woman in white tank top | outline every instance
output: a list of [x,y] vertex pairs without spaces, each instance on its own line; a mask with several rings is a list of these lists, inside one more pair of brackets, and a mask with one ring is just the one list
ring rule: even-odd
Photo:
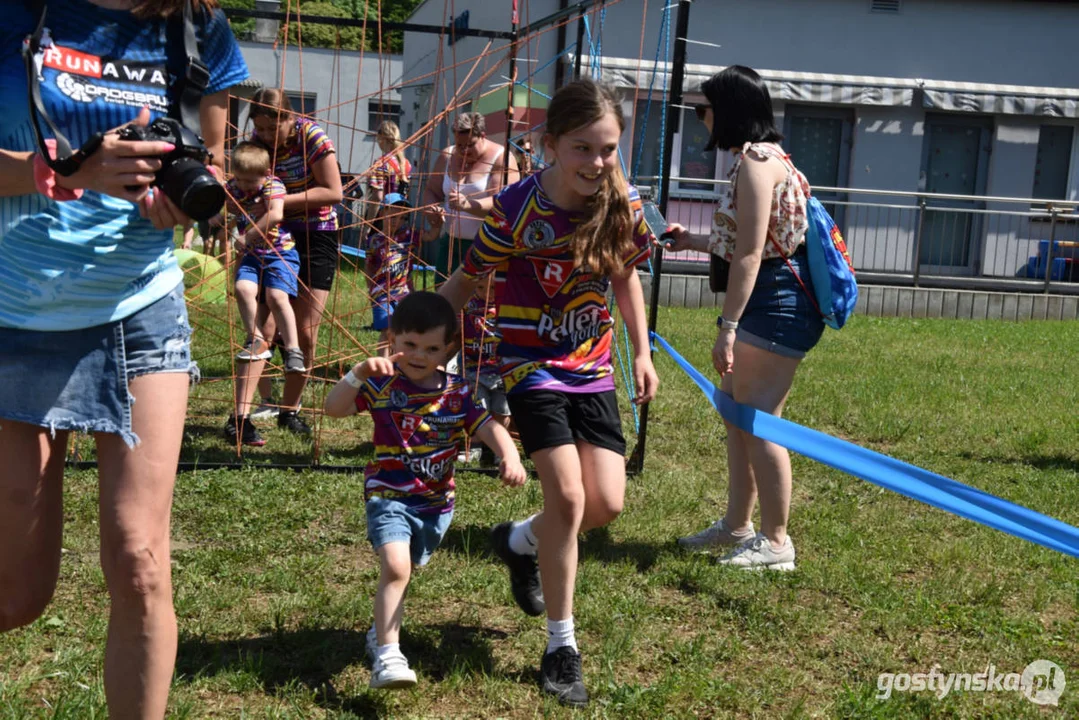
[[[425,185],[423,201],[429,217],[445,217],[445,234],[434,244],[434,252],[427,259],[436,269],[436,283],[441,282],[460,264],[493,204],[493,198],[503,187],[503,174],[507,161],[501,147],[486,138],[484,117],[477,113],[465,113],[457,118],[453,125],[455,143],[441,153]],[[510,155],[508,180],[510,184],[518,180],[516,161]]]
[[[450,177],[449,162],[442,176],[443,205],[447,232],[452,238],[473,239],[482,225],[486,212],[482,215],[474,214],[465,209],[454,207],[470,202],[478,206],[482,206],[482,198],[487,195],[488,185],[491,179],[492,166],[502,158],[503,148],[484,141],[487,145],[495,146],[494,158],[488,163],[478,160],[473,171],[466,163],[459,174],[461,179],[457,181]],[[451,202],[454,192],[460,197],[459,201]],[[447,149],[451,155],[455,152],[455,145]]]

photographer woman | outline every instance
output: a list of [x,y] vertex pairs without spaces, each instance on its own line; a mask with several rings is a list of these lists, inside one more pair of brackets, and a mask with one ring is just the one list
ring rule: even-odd
[[[729,191],[715,211],[710,237],[691,236],[683,226],[673,223],[674,250],[694,249],[719,256],[729,262],[729,281],[712,356],[724,390],[737,401],[777,416],[781,414],[800,361],[819,339],[825,325],[809,293],[813,293],[804,244],[807,229],[806,206],[810,186],[777,142],[783,138],[775,126],[771,99],[765,83],[755,71],[741,66],[731,66],[706,81],[701,88],[709,103],[697,108],[698,115],[711,133],[710,148],[724,148],[735,155]],[[726,515],[704,531],[678,541],[685,547],[700,549],[738,546],[719,562],[741,567],[793,570],[796,551],[787,533],[792,480],[789,455],[785,448],[752,436],[726,422],[730,490]],[[755,535],[750,517],[759,492],[762,532]]]
[[[320,324],[336,272],[339,254],[337,217],[333,207],[343,199],[340,169],[333,143],[317,123],[294,112],[284,91],[276,88],[262,88],[252,96],[249,117],[254,126],[254,138],[271,152],[275,174],[286,187],[284,227],[291,233],[300,257],[300,290],[293,303],[305,364],[308,369],[315,367],[315,353]],[[233,443],[239,435],[244,444],[261,445],[261,439],[246,418],[257,383],[265,364],[260,358],[239,369],[236,385],[236,415],[226,424],[225,435]],[[294,374],[286,378],[282,405],[277,417],[278,426],[300,435],[309,435],[311,430],[298,414],[302,395],[308,375]],[[265,342],[275,335],[271,318],[263,327]]]
[[[190,380],[198,371],[191,359],[181,271],[173,254],[173,228],[191,221],[152,182],[171,146],[162,142],[119,140],[117,130],[126,123],[145,125],[167,107],[169,97],[166,28],[179,19],[185,0],[49,0],[41,51],[34,57],[44,109],[74,146],[104,132],[103,140],[68,177],[54,172],[38,153],[28,102],[27,71],[17,49],[38,24],[44,3],[8,3],[0,41],[0,101],[6,112],[0,147],[0,376],[0,630],[12,630],[39,617],[53,595],[60,568],[64,461],[70,431],[94,433],[99,471],[100,557],[111,602],[103,684],[112,718],[163,718],[176,655],[177,631],[172,601],[169,542],[170,510]],[[228,104],[226,89],[246,78],[248,73],[224,16],[210,0],[191,0],[201,56],[210,74],[199,108],[203,135],[215,158],[222,158]]]

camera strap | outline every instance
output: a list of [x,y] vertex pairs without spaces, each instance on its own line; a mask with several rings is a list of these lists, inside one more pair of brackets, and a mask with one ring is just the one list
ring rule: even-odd
[[[41,98],[39,72],[34,58],[44,48],[50,47],[53,42],[45,27],[47,12],[47,0],[27,0],[27,6],[39,17],[34,32],[23,40],[22,53],[26,70],[31,120],[38,147],[43,158],[50,168],[60,175],[69,176],[77,172],[83,161],[100,147],[104,137],[104,133],[96,133],[74,152],[70,143],[50,117]],[[209,71],[201,59],[194,22],[192,0],[185,0],[180,18],[174,15],[168,19],[166,54],[167,69],[173,79],[168,91],[169,101],[169,115],[197,134],[201,135],[199,110],[202,97],[209,81]],[[55,140],[55,157],[51,153],[41,126],[43,121]]]

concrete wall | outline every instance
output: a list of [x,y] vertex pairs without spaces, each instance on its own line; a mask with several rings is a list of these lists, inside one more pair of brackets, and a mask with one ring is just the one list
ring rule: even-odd
[[[943,318],[973,320],[1004,320],[1015,321],[1040,320],[1073,321],[1079,319],[1079,296],[1058,294],[1001,292],[985,290],[956,290],[920,287],[864,286],[860,286],[855,314],[885,317]],[[665,275],[659,296],[659,305],[692,308],[715,307],[719,313],[723,305],[724,293],[710,293],[707,277],[692,275]],[[651,275],[639,272],[646,299],[651,297]]]

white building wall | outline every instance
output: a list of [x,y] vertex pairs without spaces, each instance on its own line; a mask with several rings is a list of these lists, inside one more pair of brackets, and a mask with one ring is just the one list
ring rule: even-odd
[[[240,47],[253,79],[267,86],[316,96],[316,118],[332,139],[337,149],[342,173],[359,173],[371,166],[377,150],[373,137],[376,128],[369,127],[369,110],[381,101],[396,104],[402,102],[399,87],[403,65],[402,56],[384,55],[313,48],[279,47],[267,43],[241,42]],[[239,126],[241,131],[248,130],[246,109],[241,111]]]

